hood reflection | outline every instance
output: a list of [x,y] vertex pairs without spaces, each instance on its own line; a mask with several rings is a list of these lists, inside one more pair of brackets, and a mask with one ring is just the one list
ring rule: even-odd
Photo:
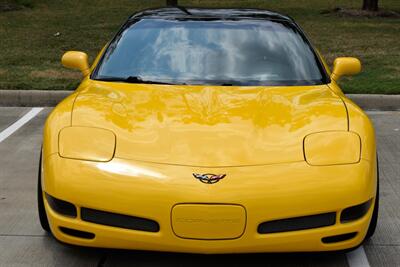
[[305,135],[317,131],[347,130],[347,113],[342,101],[326,86],[282,87],[188,86],[142,85],[116,83],[92,82],[75,100],[72,125],[99,127],[113,131],[117,137],[115,157],[131,160],[193,166],[224,166],[255,165],[282,162],[291,162],[304,160],[302,141]]
[[153,178],[164,179],[167,177],[166,176],[160,173],[154,171],[124,163],[118,162],[110,162],[106,163],[98,163],[97,166],[100,170],[117,174],[130,176],[141,177],[148,177]]

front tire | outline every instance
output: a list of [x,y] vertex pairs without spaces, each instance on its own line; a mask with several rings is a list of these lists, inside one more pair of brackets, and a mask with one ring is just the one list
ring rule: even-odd
[[378,220],[379,204],[379,163],[377,158],[377,190],[375,200],[374,208],[370,224],[366,235],[366,239],[370,239],[374,234],[376,229]]
[[44,204],[43,193],[41,183],[41,169],[42,153],[40,153],[39,168],[38,174],[37,193],[37,197],[38,213],[41,226],[46,232],[51,232],[48,220],[46,213]]

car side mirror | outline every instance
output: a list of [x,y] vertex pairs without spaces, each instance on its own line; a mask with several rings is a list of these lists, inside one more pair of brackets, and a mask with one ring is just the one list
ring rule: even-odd
[[349,76],[354,75],[360,73],[361,69],[361,63],[359,59],[352,57],[340,57],[335,59],[333,66],[333,70],[331,75],[331,79],[337,81],[343,76]]
[[68,51],[62,56],[62,60],[61,61],[63,66],[68,68],[75,69],[79,69],[82,73],[86,77],[90,72],[88,61],[88,56],[86,53],[77,51]]

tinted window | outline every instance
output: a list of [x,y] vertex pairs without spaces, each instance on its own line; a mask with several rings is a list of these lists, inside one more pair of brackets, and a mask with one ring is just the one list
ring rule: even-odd
[[157,19],[144,19],[129,25],[116,37],[107,50],[96,72],[95,79],[139,77],[143,80],[182,84],[203,84],[262,85],[300,85],[319,84],[323,83],[323,76],[314,53],[307,42],[294,26],[287,22],[269,21],[181,21]]

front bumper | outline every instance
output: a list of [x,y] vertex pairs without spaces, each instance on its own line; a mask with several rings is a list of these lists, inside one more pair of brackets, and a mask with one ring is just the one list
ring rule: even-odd
[[[56,153],[44,159],[44,169],[42,185],[45,192],[57,198],[74,204],[77,208],[77,218],[70,218],[54,212],[45,200],[45,205],[52,232],[56,238],[63,242],[77,245],[97,247],[194,253],[237,253],[260,252],[295,252],[340,250],[355,247],[362,242],[366,234],[373,210],[373,202],[365,216],[352,222],[340,223],[340,214],[343,209],[363,203],[375,197],[376,187],[376,164],[362,159],[358,164],[323,166],[311,166],[303,162],[259,166],[216,168],[204,168],[144,163],[114,158],[111,162],[101,163],[62,159]],[[175,205],[193,203],[204,205],[234,205],[243,207],[245,211],[245,220],[243,233],[232,238],[222,239],[183,238],[174,232],[171,212]],[[160,227],[158,232],[139,231],[97,224],[81,220],[80,207],[82,207],[155,220]],[[336,221],[334,225],[304,230],[263,234],[257,232],[259,225],[263,222],[332,212],[336,212]],[[227,173],[226,178],[212,185],[202,183],[192,177],[192,173],[209,173]],[[328,243],[322,242],[322,238],[356,232],[356,237],[340,242]],[[60,227],[88,232],[95,235],[92,239],[79,238],[62,232]],[[194,235],[198,234],[193,226]],[[224,231],[220,226],[219,232]]]

